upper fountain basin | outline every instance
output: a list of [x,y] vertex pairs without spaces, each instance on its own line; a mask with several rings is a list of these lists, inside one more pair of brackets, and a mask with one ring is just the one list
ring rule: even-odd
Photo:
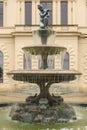
[[30,53],[34,55],[39,55],[37,54],[43,55],[41,54],[47,55],[45,54],[49,55],[53,55],[58,54],[61,52],[67,51],[66,50],[66,48],[64,47],[55,46],[47,45],[42,45],[38,46],[30,46],[22,48],[26,54],[26,52],[29,53]]

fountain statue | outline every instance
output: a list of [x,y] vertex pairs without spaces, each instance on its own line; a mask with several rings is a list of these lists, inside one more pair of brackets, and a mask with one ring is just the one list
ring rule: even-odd
[[27,82],[32,83],[34,83],[38,85],[40,89],[40,94],[35,94],[34,96],[30,96],[26,98],[26,102],[17,104],[16,105],[12,107],[10,115],[13,120],[17,120],[22,122],[31,123],[42,123],[46,124],[53,123],[66,122],[72,119],[76,119],[76,116],[73,108],[64,102],[62,97],[60,96],[55,96],[54,94],[50,94],[49,90],[50,86],[54,83],[58,83],[66,81],[71,81],[76,79],[76,75],[77,75],[81,74],[75,71],[65,71],[61,69],[62,70],[50,69],[48,68],[47,59],[49,55],[55,55],[59,54],[61,57],[65,54],[66,50],[66,48],[64,47],[57,46],[53,44],[53,45],[50,44],[51,42],[54,43],[55,31],[51,29],[47,28],[48,24],[49,9],[43,9],[43,7],[42,5],[38,5],[38,9],[40,10],[40,18],[41,16],[40,24],[40,28],[37,30],[35,30],[32,32],[34,41],[35,41],[34,45],[25,47],[24,46],[23,50],[25,54],[37,55],[41,55],[42,60],[41,67],[40,69],[34,70],[20,70],[22,71],[17,70],[9,72],[8,75],[13,75],[13,79],[15,80]]
[[51,10],[47,9],[44,9],[42,5],[40,4],[39,3],[38,8],[40,11],[40,28],[46,28],[48,26],[48,22],[49,12]]

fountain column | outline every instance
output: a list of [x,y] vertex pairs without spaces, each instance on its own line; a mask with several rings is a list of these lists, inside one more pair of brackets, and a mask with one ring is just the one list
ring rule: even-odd
[[49,90],[50,84],[49,83],[41,82],[42,83],[38,83],[38,84],[40,88],[40,97],[43,98],[48,98],[50,94],[49,95]]
[[45,55],[40,56],[42,57],[42,62],[41,69],[47,69],[48,65],[47,67],[47,57],[49,56]]

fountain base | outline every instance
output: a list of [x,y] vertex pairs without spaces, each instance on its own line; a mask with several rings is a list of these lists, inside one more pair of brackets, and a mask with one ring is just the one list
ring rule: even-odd
[[[47,98],[40,98],[39,100],[39,104],[33,103],[28,102],[28,101],[24,103],[15,104],[12,108],[10,114],[10,118],[11,116],[12,120],[16,120],[22,122],[31,124],[35,123],[33,124],[37,123],[38,125],[38,123],[43,124],[64,123],[69,122],[71,120],[76,120],[76,115],[74,111],[73,107],[63,102],[58,103],[60,104],[51,105],[53,106],[49,105],[48,100]],[[57,96],[55,99],[58,98]],[[62,97],[61,98],[62,100]]]

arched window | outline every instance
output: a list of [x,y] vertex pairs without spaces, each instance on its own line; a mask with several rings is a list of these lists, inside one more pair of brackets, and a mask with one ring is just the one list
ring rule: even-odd
[[31,55],[29,54],[24,54],[23,61],[23,66],[24,70],[27,70],[31,69]]
[[64,71],[65,70],[69,70],[69,53],[67,51],[66,54],[64,55],[63,66]]
[[61,25],[67,25],[68,23],[68,2],[64,0],[65,1],[61,1]]
[[0,50],[0,83],[3,83],[3,54]]

